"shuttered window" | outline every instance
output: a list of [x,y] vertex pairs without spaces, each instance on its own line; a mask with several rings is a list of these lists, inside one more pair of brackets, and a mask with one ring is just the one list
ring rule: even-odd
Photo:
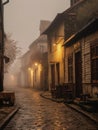
[[91,43],[91,79],[92,83],[98,83],[98,39],[94,41]]

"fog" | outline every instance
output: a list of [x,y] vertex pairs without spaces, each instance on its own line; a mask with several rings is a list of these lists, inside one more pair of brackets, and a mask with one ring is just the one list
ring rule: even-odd
[[[31,0],[27,1],[21,0],[10,0],[10,2],[6,5],[4,7],[4,26],[5,32],[6,34],[10,33],[13,40],[17,41],[17,47],[21,48],[21,53],[20,57],[29,50],[28,49],[28,48],[31,43],[38,37],[39,37],[39,28],[40,20],[47,20],[52,21],[55,17],[57,14],[62,12],[69,7],[69,5],[70,1],[68,0],[41,0],[43,1],[35,0]],[[17,83],[17,78],[19,74],[21,65],[19,58],[19,55],[16,60],[14,62],[10,67],[7,73],[4,74],[4,86],[19,86],[19,80]]]

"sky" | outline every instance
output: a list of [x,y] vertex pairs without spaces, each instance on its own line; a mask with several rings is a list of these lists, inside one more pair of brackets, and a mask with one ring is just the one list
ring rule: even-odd
[[39,29],[40,20],[46,20],[53,21],[53,20],[57,14],[58,13],[60,13],[67,9],[69,6],[70,0],[10,0],[10,2],[4,6],[4,25],[5,33],[10,33],[13,40],[17,41],[17,46],[18,46],[23,49],[21,49],[22,53],[25,53],[27,51],[28,47],[39,35],[40,34]]

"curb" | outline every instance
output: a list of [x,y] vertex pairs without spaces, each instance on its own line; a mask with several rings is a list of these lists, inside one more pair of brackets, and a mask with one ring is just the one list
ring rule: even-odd
[[43,96],[43,94],[40,94],[40,96],[46,99],[59,103],[63,103],[63,101],[58,101],[54,99],[46,97],[47,96]]
[[96,124],[98,124],[98,120],[96,119],[88,113],[82,110],[78,109],[75,107],[69,104],[65,103],[62,101],[58,101],[54,99],[50,98],[47,97],[42,94],[40,94],[40,96],[46,99],[59,103],[63,103],[70,108],[78,112],[88,118]]
[[85,112],[85,111],[78,109],[74,107],[69,104],[65,103],[65,105],[74,110],[78,112],[88,118],[96,124],[98,124],[98,120],[96,119],[88,113]]
[[3,130],[8,123],[17,112],[18,112],[19,108],[20,107],[18,107],[14,109],[4,120],[0,125],[0,130]]

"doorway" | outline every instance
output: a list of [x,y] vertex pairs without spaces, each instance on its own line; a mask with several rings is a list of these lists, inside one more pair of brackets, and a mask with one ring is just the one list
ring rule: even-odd
[[75,93],[76,97],[80,97],[80,95],[82,92],[82,63],[81,56],[81,52],[80,51],[76,53],[75,54]]
[[55,64],[52,64],[51,67],[51,89],[55,89]]
[[57,80],[57,84],[61,83],[60,82],[60,67],[59,63],[56,64],[56,68]]

